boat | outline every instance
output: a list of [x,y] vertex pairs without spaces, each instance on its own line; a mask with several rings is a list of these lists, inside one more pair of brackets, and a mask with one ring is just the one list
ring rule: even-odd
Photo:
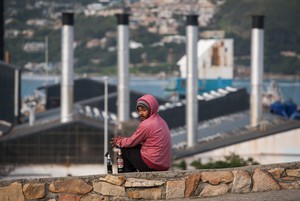
[[293,101],[293,100],[289,99],[291,100],[284,101],[280,101],[278,100],[272,103],[269,108],[270,112],[271,113],[282,116],[283,117],[289,119],[296,120],[300,120],[300,107],[296,105]]
[[275,80],[272,80],[267,88],[267,90],[263,92],[262,102],[264,109],[269,110],[270,113],[274,114],[279,115],[285,118],[290,119],[296,120],[300,120],[300,109],[295,102],[291,99],[285,100],[279,87]]
[[[197,42],[198,50],[197,54],[198,62],[198,94],[201,95],[207,92],[216,91],[220,89],[232,86],[233,74],[233,39],[202,39]],[[185,54],[177,63],[179,67],[180,71],[180,77],[170,79],[164,91],[166,97],[173,101],[179,100],[185,98],[186,90],[187,63],[187,58]]]
[[270,108],[271,104],[278,101],[282,102],[283,100],[283,96],[279,87],[275,80],[271,80],[271,81],[267,88],[263,93],[262,102],[264,108]]

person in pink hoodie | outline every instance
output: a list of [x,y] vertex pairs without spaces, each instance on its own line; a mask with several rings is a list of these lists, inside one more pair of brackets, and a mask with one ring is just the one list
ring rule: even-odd
[[165,171],[169,169],[171,165],[171,140],[169,128],[167,124],[163,118],[158,114],[158,103],[155,97],[150,94],[146,94],[138,99],[136,106],[141,122],[136,130],[131,137],[119,137],[113,138],[111,142],[112,146],[116,146],[121,148],[122,154],[124,161],[124,171],[127,172],[142,171],[140,172],[149,171]]

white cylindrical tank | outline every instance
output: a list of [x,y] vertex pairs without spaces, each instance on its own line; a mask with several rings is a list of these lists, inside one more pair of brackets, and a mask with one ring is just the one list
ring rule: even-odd
[[118,24],[117,30],[118,34],[118,63],[117,61],[118,67],[118,102],[117,100],[118,113],[119,129],[121,129],[122,125],[123,122],[129,120],[130,97],[129,96],[129,30],[128,26],[129,22],[129,14],[123,13],[122,14],[118,14],[116,15]]
[[74,83],[73,76],[73,59],[74,55],[73,51],[74,31],[73,24],[74,26],[74,17],[73,13],[63,13],[62,18],[62,25],[63,23],[62,32],[62,57],[61,90],[61,122],[63,123],[71,121],[73,117],[73,87]]
[[250,105],[251,125],[254,126],[260,125],[259,124],[262,119],[262,103],[263,81],[263,70],[264,64],[263,66],[264,54],[264,16],[252,16],[252,25],[251,48],[251,88]]
[[198,92],[198,88],[197,55],[198,31],[198,15],[187,15],[186,27],[187,41],[186,39],[187,62],[187,67],[186,90],[186,117],[187,139],[187,146],[192,148],[197,141],[197,135],[198,113],[198,102],[197,98]]

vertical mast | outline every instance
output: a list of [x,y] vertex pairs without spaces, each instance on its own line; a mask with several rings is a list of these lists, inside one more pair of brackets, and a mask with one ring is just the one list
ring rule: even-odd
[[259,124],[262,119],[262,103],[263,81],[263,74],[264,42],[264,16],[252,16],[252,25],[251,48],[251,88],[250,105],[251,125],[254,126],[260,125]]
[[187,139],[187,146],[190,147],[194,146],[197,138],[198,111],[198,103],[197,99],[198,91],[198,71],[197,60],[198,26],[198,15],[187,15],[186,27],[186,31],[187,37],[186,36],[187,65],[187,77],[186,82],[187,86],[186,91],[186,117]]
[[63,13],[62,20],[63,27],[62,28],[62,63],[61,86],[61,122],[65,123],[71,121],[73,117],[73,81],[73,48],[74,32],[73,28],[74,20],[73,13]]
[[123,128],[122,127],[123,122],[127,121],[129,118],[129,103],[130,99],[129,94],[129,30],[128,26],[129,22],[129,14],[124,13],[120,14],[116,14],[118,26],[117,28],[118,36],[118,104],[118,113],[119,129]]

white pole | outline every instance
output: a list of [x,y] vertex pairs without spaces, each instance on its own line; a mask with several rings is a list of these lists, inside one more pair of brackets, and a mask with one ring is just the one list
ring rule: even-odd
[[186,93],[186,117],[187,139],[187,147],[193,147],[197,140],[197,135],[198,113],[198,103],[197,99],[198,89],[198,77],[197,54],[198,32],[198,15],[188,15],[187,18],[186,29],[187,39],[186,43],[187,57],[187,77],[186,84],[187,82]]
[[253,16],[252,19],[252,26],[251,49],[251,88],[250,105],[251,121],[251,125],[254,126],[258,126],[262,119],[262,108],[263,76],[263,69],[264,47],[264,29],[263,31],[264,23],[264,16]]
[[[103,79],[104,79],[104,97],[105,95],[104,104],[104,109],[105,113],[104,122],[104,156],[108,151],[108,77],[105,76]],[[107,159],[106,161],[104,157],[104,165],[106,173],[107,173]]]
[[73,42],[74,38],[73,21],[73,13],[63,13],[62,22],[63,20],[62,37],[62,64],[61,87],[61,122],[63,123],[71,121],[73,117],[73,82]]
[[128,120],[129,118],[129,98],[130,100],[129,93],[129,30],[128,26],[129,22],[129,14],[123,14],[117,14],[118,28],[118,102],[118,118],[119,124],[118,128],[122,130],[122,124],[123,122]]

